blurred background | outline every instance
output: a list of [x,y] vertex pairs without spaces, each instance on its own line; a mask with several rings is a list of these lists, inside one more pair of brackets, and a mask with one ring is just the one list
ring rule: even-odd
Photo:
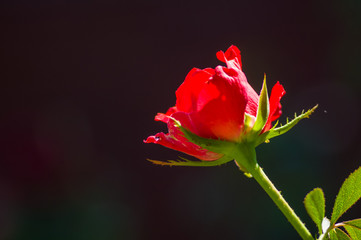
[[[319,104],[318,110],[308,119],[302,121],[290,132],[258,147],[258,160],[265,171],[314,234],[316,230],[303,207],[303,197],[315,187],[322,187],[326,195],[327,213],[329,218],[336,194],[343,180],[361,164],[360,132],[361,100],[360,94],[361,38],[361,4],[360,0],[330,1],[172,1],[85,1],[35,0],[31,1],[4,1],[0,3],[1,54],[0,89],[0,240],[61,240],[101,240],[206,239],[300,239],[295,231],[254,180],[244,177],[233,163],[211,168],[161,167],[147,162],[146,158],[162,160],[175,159],[184,155],[157,145],[142,143],[147,136],[166,130],[166,125],[152,120],[157,112],[164,112],[175,103],[175,91],[192,67],[215,67],[220,64],[215,55],[218,50],[226,50],[232,43],[241,49],[243,68],[251,85],[259,92],[264,72],[267,76],[269,89],[279,80],[288,92],[282,100],[283,114],[280,120],[283,124],[288,117]],[[361,216],[361,201],[340,219],[347,220]]]

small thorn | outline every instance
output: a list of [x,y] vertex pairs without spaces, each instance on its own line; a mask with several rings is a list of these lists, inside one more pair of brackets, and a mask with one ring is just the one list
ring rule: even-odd
[[244,175],[249,178],[252,178],[253,177],[252,174],[248,173],[245,172]]

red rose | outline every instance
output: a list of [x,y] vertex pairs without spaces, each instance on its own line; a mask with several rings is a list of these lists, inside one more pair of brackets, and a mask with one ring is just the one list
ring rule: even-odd
[[[222,62],[226,63],[227,67],[218,66],[214,69],[208,68],[202,70],[195,68],[190,71],[185,80],[176,92],[177,101],[175,106],[170,108],[165,114],[159,112],[154,120],[167,123],[169,134],[158,133],[154,136],[150,136],[143,142],[160,144],[164,146],[196,157],[202,160],[210,161],[220,159],[224,155],[206,150],[195,144],[188,141],[180,130],[175,124],[172,118],[178,120],[182,126],[199,136],[204,138],[219,139],[234,142],[241,142],[247,130],[246,128],[251,128],[256,118],[259,100],[259,96],[247,81],[246,77],[242,70],[241,58],[239,49],[232,45],[225,53],[222,51],[217,52],[217,58]],[[277,82],[273,88],[271,94],[269,101],[269,113],[267,121],[261,133],[268,131],[271,127],[271,122],[279,118],[281,114],[281,106],[280,101],[285,92],[284,88]],[[245,125],[246,114],[248,123]]]

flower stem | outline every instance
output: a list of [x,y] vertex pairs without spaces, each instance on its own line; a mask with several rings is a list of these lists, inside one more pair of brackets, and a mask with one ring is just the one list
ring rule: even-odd
[[312,240],[314,239],[309,231],[305,226],[303,222],[302,222],[282,196],[280,192],[276,188],[263,171],[261,167],[257,164],[255,168],[250,172],[255,179],[261,186],[266,192],[281,211],[292,225],[302,238],[304,240]]
[[281,211],[299,234],[303,240],[315,240],[311,234],[304,224],[285,200],[281,194],[276,188],[257,163],[255,149],[248,145],[239,145],[237,149],[233,152],[234,154],[235,160],[240,169],[249,173],[250,173],[266,192]]

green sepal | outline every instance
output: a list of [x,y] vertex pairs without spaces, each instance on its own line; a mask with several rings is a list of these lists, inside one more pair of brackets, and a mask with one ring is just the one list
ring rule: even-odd
[[267,122],[269,115],[269,111],[270,111],[268,95],[266,81],[266,75],[264,75],[264,79],[262,88],[259,99],[258,108],[255,122],[251,132],[252,132],[250,137],[252,138],[254,137],[258,137],[260,132],[262,131]]
[[233,160],[233,159],[227,156],[223,156],[223,157],[217,160],[211,161],[206,161],[194,160],[196,161],[186,159],[181,157],[180,156],[181,160],[171,160],[163,161],[147,159],[149,161],[153,163],[153,164],[165,166],[188,166],[205,167],[218,166],[226,163]]
[[304,202],[305,207],[307,211],[307,212],[311,218],[316,224],[321,235],[323,232],[322,227],[322,223],[325,216],[325,199],[324,194],[321,188],[316,188],[309,192],[306,196]]
[[175,119],[174,118],[175,126],[179,128],[186,138],[191,142],[207,150],[218,153],[222,154],[226,157],[228,157],[227,161],[230,161],[232,159],[237,159],[237,164],[240,169],[246,173],[248,173],[248,169],[252,166],[255,166],[257,162],[254,155],[253,157],[254,148],[252,145],[244,144],[246,143],[230,142],[228,141],[211,139],[200,137],[187,129],[181,126],[180,122]]
[[238,140],[242,141],[242,137],[246,136],[252,129],[254,124],[253,116],[250,115],[246,113],[244,115],[244,127],[243,132],[240,136],[240,139]]
[[317,105],[305,112],[302,112],[298,117],[295,113],[295,118],[292,120],[287,122],[286,124],[276,128],[273,128],[266,132],[260,135],[262,136],[259,136],[266,140],[276,137],[285,133],[295,126],[299,121],[305,118],[309,118],[310,115],[315,111],[318,106],[319,105]]
[[255,142],[254,146],[256,147],[261,144],[265,142],[267,143],[269,142],[268,133],[270,133],[270,131],[274,130],[278,125],[279,122],[277,121],[275,125],[268,131],[258,136],[258,137]]

